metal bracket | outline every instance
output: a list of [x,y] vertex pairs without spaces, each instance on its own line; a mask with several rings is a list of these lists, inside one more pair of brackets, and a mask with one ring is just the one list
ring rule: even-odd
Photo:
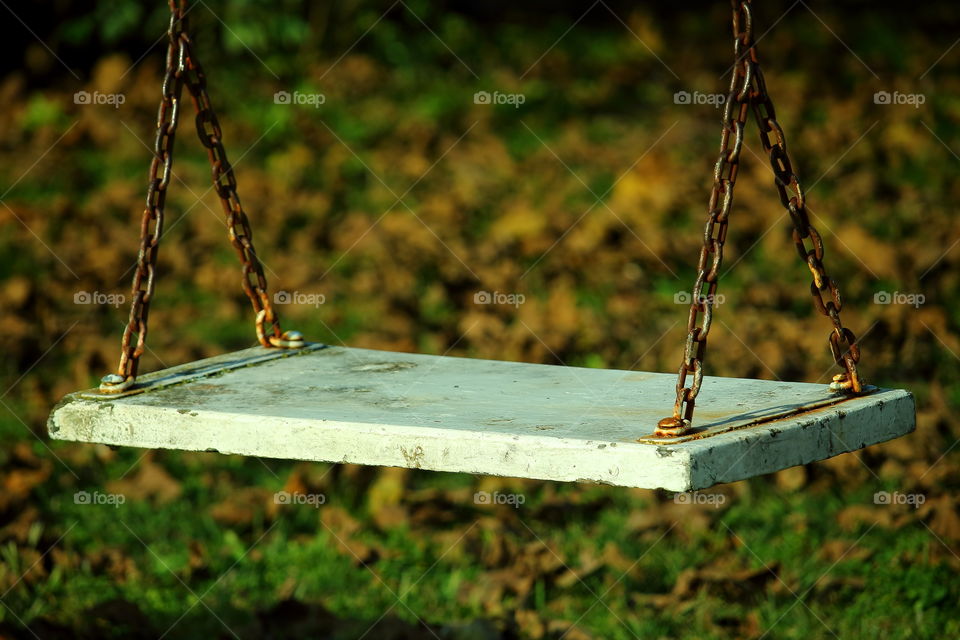
[[191,381],[216,375],[228,371],[282,358],[291,357],[324,349],[329,345],[308,342],[305,346],[295,349],[257,347],[202,360],[139,376],[135,384],[127,390],[117,393],[107,393],[94,389],[78,392],[78,396],[85,399],[100,400],[112,400],[156,390]]
[[644,444],[651,444],[667,446],[679,444],[737,430],[747,429],[784,419],[796,417],[811,412],[840,404],[847,401],[867,396],[879,390],[876,386],[866,384],[860,394],[854,395],[835,393],[832,396],[819,401],[809,403],[778,414],[761,416],[754,420],[745,424],[729,424],[719,423],[700,429],[694,428],[679,436],[671,437],[652,434],[642,436],[635,441]]

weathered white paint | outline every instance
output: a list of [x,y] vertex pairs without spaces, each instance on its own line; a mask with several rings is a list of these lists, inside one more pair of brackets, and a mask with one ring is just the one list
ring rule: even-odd
[[685,491],[734,481],[825,458],[900,436],[915,429],[913,395],[904,390],[880,390],[855,399],[829,393],[827,385],[705,377],[696,412],[695,435],[663,441],[651,437],[654,424],[668,413],[674,401],[675,375],[529,364],[318,346],[299,352],[282,352],[255,348],[143,376],[143,392],[106,400],[95,391],[70,394],[53,410],[48,427],[53,438],[130,446],[219,452],[267,457],[405,467]]

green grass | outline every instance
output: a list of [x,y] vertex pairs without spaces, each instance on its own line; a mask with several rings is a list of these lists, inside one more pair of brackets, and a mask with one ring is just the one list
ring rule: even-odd
[[[656,636],[723,638],[753,610],[761,628],[778,638],[838,637],[940,638],[960,632],[952,605],[960,595],[954,570],[929,558],[937,544],[919,522],[899,529],[864,524],[848,530],[838,525],[837,514],[847,506],[872,505],[872,488],[846,492],[834,487],[785,492],[761,477],[730,493],[721,508],[680,510],[647,528],[635,526],[635,516],[673,505],[669,495],[612,488],[525,483],[518,489],[527,499],[520,508],[475,506],[472,499],[477,480],[467,475],[413,472],[397,504],[409,513],[432,509],[437,523],[380,528],[373,515],[380,506],[371,503],[370,475],[310,464],[309,477],[323,485],[324,506],[286,505],[270,515],[272,495],[295,468],[294,463],[203,454],[159,453],[153,457],[176,479],[182,494],[171,502],[129,498],[121,506],[74,504],[74,491],[105,492],[109,480],[136,473],[141,450],[120,450],[113,461],[80,465],[78,481],[65,473],[34,491],[32,503],[42,512],[33,535],[48,544],[59,541],[41,565],[52,568],[42,581],[25,580],[4,597],[4,604],[28,625],[42,619],[81,630],[96,627],[90,610],[116,600],[136,604],[157,636],[184,614],[172,637],[208,637],[256,627],[256,617],[285,599],[322,604],[337,617],[372,623],[386,610],[404,621],[449,625],[519,608],[571,623],[597,637],[613,639]],[[711,564],[719,558],[733,570],[768,568],[776,571],[745,599],[736,598],[736,582],[707,585],[669,605],[634,600],[638,594],[668,594],[682,571]],[[509,591],[492,603],[470,590],[496,568],[534,577],[534,586],[521,596]],[[566,570],[583,571],[585,554],[595,556],[609,544],[636,565],[627,573],[604,563],[583,578],[558,579]],[[253,488],[261,489],[249,514],[228,525],[213,518],[214,506]],[[12,542],[0,548],[7,573],[21,575],[28,567]],[[850,558],[821,557],[820,550],[831,540],[855,550]],[[366,565],[339,547],[338,537],[370,550]],[[79,445],[54,444],[54,451],[73,460]],[[13,439],[31,441],[22,428],[3,422]],[[338,529],[342,511],[357,521],[356,529]],[[512,549],[500,565],[489,559],[503,544]],[[101,631],[105,637],[126,637],[121,626]],[[436,504],[416,498],[425,491],[435,491]],[[79,563],[67,571],[65,556]]]
[[[895,13],[859,21],[817,9],[842,42],[800,6],[764,38],[762,57],[799,172],[810,185],[832,272],[842,283],[847,307],[870,337],[865,356],[871,382],[914,390],[924,420],[908,454],[875,454],[812,466],[805,484],[770,476],[718,489],[727,500],[719,509],[677,505],[668,493],[413,472],[400,481],[375,470],[201,454],[157,453],[50,442],[43,430],[45,415],[65,385],[91,385],[113,365],[126,311],[78,309],[69,303],[74,289],[127,291],[110,277],[132,260],[149,153],[116,119],[150,145],[155,107],[133,101],[140,91],[159,96],[159,46],[125,82],[132,99],[122,111],[80,111],[70,100],[73,84],[11,89],[11,123],[0,175],[13,188],[4,200],[26,221],[0,225],[0,306],[31,324],[6,323],[0,341],[0,393],[30,369],[0,407],[0,635],[24,636],[23,623],[43,637],[152,637],[191,638],[276,636],[358,638],[389,609],[388,621],[366,638],[434,638],[414,623],[425,620],[441,639],[540,638],[599,638],[960,638],[957,538],[926,527],[956,511],[955,470],[919,486],[942,503],[938,512],[875,507],[872,494],[916,484],[952,444],[960,399],[956,259],[948,252],[923,281],[918,277],[949,244],[957,185],[955,103],[956,50],[927,76],[936,85],[926,110],[877,111],[870,76],[845,46],[905,90],[955,39],[954,33],[901,28]],[[328,296],[321,309],[280,309],[286,327],[327,343],[407,340],[423,350],[490,357],[507,344],[521,358],[594,367],[627,367],[650,348],[642,368],[675,371],[686,313],[672,295],[690,290],[715,153],[718,112],[676,108],[671,96],[676,89],[725,90],[721,75],[731,55],[726,7],[668,17],[639,6],[621,15],[681,77],[675,78],[619,21],[605,22],[603,6],[558,42],[576,17],[567,13],[484,24],[422,1],[407,3],[480,77],[475,77],[403,7],[364,37],[384,7],[341,2],[330,16],[288,1],[280,9],[247,0],[225,5],[223,26],[200,6],[198,46],[262,257],[282,275],[306,265],[296,281]],[[721,276],[722,317],[752,347],[775,335],[789,354],[810,316],[808,273],[786,239],[788,223],[775,196],[765,159],[745,153],[725,265],[750,255]],[[253,343],[252,317],[237,285],[240,271],[225,232],[200,205],[164,239],[154,316],[167,311],[171,326],[152,325],[150,345],[160,357],[241,348]],[[579,216],[646,153],[637,182],[683,193],[682,201],[652,202],[630,220],[644,242],[665,247],[656,258],[620,224],[597,225],[595,240],[577,234],[610,215],[601,206],[569,233]],[[135,24],[143,31],[131,62],[165,29],[164,7],[115,10],[102,3],[93,15],[75,16],[57,32],[68,42],[103,41],[108,56]],[[364,245],[345,251],[414,181],[434,160],[437,165],[404,199],[415,211],[442,200],[456,210],[428,222],[483,276],[478,283],[443,248],[410,256],[401,250],[426,231],[415,224],[370,232]],[[109,493],[112,482],[129,482],[150,461],[167,471],[180,494],[170,501],[134,495],[148,482],[130,483],[122,506],[75,504],[76,491]],[[181,121],[175,170],[198,196],[208,187],[209,171],[188,113]],[[498,329],[485,337],[462,336],[476,290],[524,291],[529,307],[485,309],[482,318]],[[709,375],[769,374],[750,352],[711,336]],[[548,353],[516,321],[551,320],[565,311],[597,331],[557,336]],[[484,252],[487,235],[514,209],[547,220],[537,237],[508,237]],[[874,291],[927,292],[929,304],[908,320],[892,307],[875,312]],[[295,475],[327,498],[324,506],[275,506],[272,497]],[[525,106],[478,108],[471,100],[475,90],[523,91]],[[520,491],[527,501],[518,509],[474,505],[475,490]],[[321,110],[273,104],[278,89],[328,94]],[[233,274],[229,292],[191,279],[204,263]],[[15,308],[6,306],[6,283],[16,275],[37,282]],[[196,199],[175,180],[167,214],[171,224]],[[810,377],[824,370],[824,351],[780,366]],[[851,237],[863,231],[870,274],[836,236]],[[324,73],[353,44],[352,73]],[[304,13],[324,33],[300,46]],[[545,308],[556,291],[570,294],[575,309]],[[80,272],[76,283],[32,233]],[[513,163],[513,175],[500,176],[490,157]],[[248,43],[280,78],[263,69],[236,36]],[[375,278],[374,290],[350,288],[367,273]],[[74,121],[83,123],[59,145],[50,146]],[[675,121],[680,123],[656,148],[646,148]],[[476,123],[470,135],[440,161],[455,139]],[[587,189],[542,144],[541,139],[587,184]],[[956,469],[958,447],[938,466]],[[752,122],[746,144],[760,152]],[[409,217],[401,204],[386,223]],[[675,340],[660,335],[676,319]],[[760,190],[761,204],[739,196]],[[549,46],[551,54],[520,77]],[[851,147],[878,118],[882,124]],[[659,226],[641,228],[648,214]]]

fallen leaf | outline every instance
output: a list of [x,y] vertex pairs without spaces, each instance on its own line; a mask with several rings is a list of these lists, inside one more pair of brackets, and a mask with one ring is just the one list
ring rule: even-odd
[[828,540],[821,545],[817,556],[822,560],[831,564],[843,560],[864,561],[873,555],[873,551],[862,547],[857,546],[848,541],[842,540]]
[[950,496],[939,496],[941,497],[929,499],[933,515],[930,525],[931,530],[939,536],[945,541],[956,541],[960,540],[960,514],[958,514],[956,501]]
[[234,527],[251,525],[257,516],[265,513],[269,505],[273,505],[273,492],[265,488],[259,487],[249,487],[230,491],[225,499],[211,507],[210,513],[213,518],[221,524]]
[[519,610],[514,612],[514,619],[523,636],[534,640],[538,640],[544,637],[547,627],[535,611],[527,610]]
[[29,537],[30,531],[34,524],[38,522],[39,512],[35,506],[29,506],[17,513],[15,519],[0,529],[0,541],[12,539],[21,544],[25,543]]
[[181,484],[174,478],[160,465],[149,459],[144,459],[140,464],[136,473],[130,476],[107,483],[108,492],[124,495],[127,499],[138,500],[154,499],[158,504],[166,504],[178,498],[182,492]]
[[859,504],[861,505],[851,505],[841,510],[837,515],[837,520],[841,528],[847,531],[852,531],[856,530],[865,524],[880,526],[886,528],[891,527],[893,522],[893,515],[890,508],[886,507],[877,507]]
[[565,640],[595,640],[593,636],[571,622],[560,620],[552,620],[547,623],[547,632]]

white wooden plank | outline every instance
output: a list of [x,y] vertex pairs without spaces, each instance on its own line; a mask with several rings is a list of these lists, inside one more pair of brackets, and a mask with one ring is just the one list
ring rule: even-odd
[[914,398],[904,390],[880,390],[855,399],[829,393],[827,385],[706,377],[699,400],[694,435],[665,440],[652,438],[653,427],[673,406],[675,374],[590,369],[411,354],[316,345],[299,353],[254,348],[144,376],[144,391],[108,400],[95,391],[72,394],[58,405],[49,419],[52,438],[130,446],[219,452],[268,457],[418,468],[685,491],[749,477],[824,458],[903,435],[914,429]]

